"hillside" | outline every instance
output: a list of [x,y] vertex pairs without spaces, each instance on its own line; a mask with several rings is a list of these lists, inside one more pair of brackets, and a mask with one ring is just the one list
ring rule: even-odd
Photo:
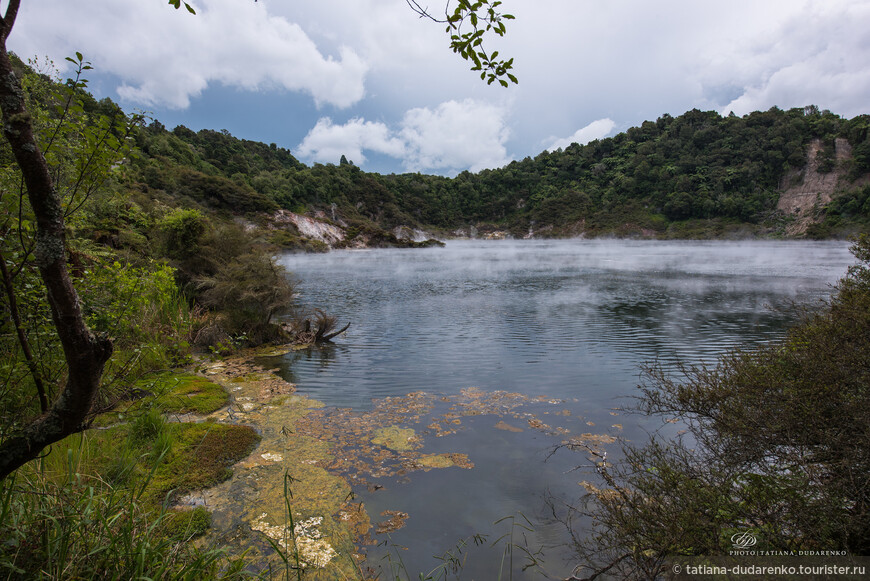
[[[312,248],[348,245],[394,245],[411,230],[420,238],[423,230],[440,235],[507,235],[516,237],[593,236],[691,237],[698,238],[746,236],[842,236],[865,227],[869,210],[861,206],[846,213],[835,208],[836,224],[827,219],[827,206],[847,191],[862,197],[870,167],[870,116],[864,115],[848,120],[814,107],[784,111],[776,108],[739,117],[694,110],[677,117],[666,115],[609,138],[516,161],[503,168],[449,178],[421,174],[385,175],[367,173],[344,159],[340,164],[304,166],[284,148],[237,139],[225,132],[207,131],[193,132],[182,126],[169,131],[156,121],[142,130],[137,142],[143,154],[128,175],[140,190],[166,195],[175,200],[241,216],[270,230],[269,237],[280,246]],[[290,213],[319,221],[335,229],[328,238],[299,229],[299,219]]]

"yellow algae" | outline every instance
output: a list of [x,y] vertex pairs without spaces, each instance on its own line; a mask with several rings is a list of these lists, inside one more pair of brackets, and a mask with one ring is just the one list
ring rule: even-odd
[[531,428],[539,430],[549,430],[550,426],[542,422],[536,418],[528,419],[528,423]]
[[[321,402],[294,394],[292,385],[264,370],[242,360],[229,360],[224,365],[211,368],[210,379],[234,390],[237,402],[221,420],[256,425],[262,436],[261,445],[255,454],[237,465],[235,474],[230,481],[203,493],[209,506],[213,511],[214,534],[228,538],[239,553],[245,552],[252,567],[280,566],[281,560],[261,534],[273,540],[285,555],[296,554],[305,567],[305,580],[357,578],[356,541],[365,536],[372,525],[360,503],[352,504],[351,488],[343,477],[328,473],[323,467],[331,461],[332,448],[328,442],[297,432],[297,423],[314,410],[324,406]],[[289,531],[288,506],[298,526]],[[248,523],[250,533],[238,528],[239,521]]]
[[605,434],[598,434],[585,433],[571,440],[579,440],[585,442],[591,442],[603,444],[611,444],[616,442],[617,438],[613,436]]
[[443,468],[450,467],[455,465],[451,458],[446,454],[436,454],[434,455],[425,455],[420,457],[418,461],[424,466],[432,468]]
[[458,467],[468,469],[473,468],[474,464],[469,460],[467,454],[453,453],[444,453],[440,454],[429,454],[421,456],[406,463],[409,469],[421,469],[426,470],[434,468],[439,468]]
[[616,437],[605,434],[597,434],[585,433],[571,438],[562,442],[570,448],[580,448],[595,451],[599,451],[603,445],[611,444],[617,441]]
[[284,345],[280,346],[268,346],[252,349],[252,355],[260,357],[281,356],[293,351],[293,346],[289,345]]
[[522,432],[523,430],[522,428],[516,427],[506,423],[502,420],[498,421],[494,427],[501,430],[513,432]]
[[617,490],[608,488],[600,489],[593,484],[587,481],[580,481],[578,484],[585,489],[590,494],[595,496],[604,501],[610,501],[618,498],[621,496]]
[[384,428],[378,429],[371,440],[375,444],[380,445],[395,451],[407,451],[418,447],[415,430],[408,428],[401,428],[398,426],[395,425]]
[[323,568],[338,555],[334,548],[322,538],[322,534],[319,528],[323,521],[323,517],[313,517],[294,525],[294,539],[303,563],[307,565],[319,568]]
[[338,556],[337,551],[324,539],[319,527],[323,522],[323,517],[312,517],[306,520],[295,524],[291,531],[291,527],[286,525],[271,525],[267,520],[269,514],[263,513],[251,522],[251,530],[261,532],[270,538],[279,546],[287,552],[298,551],[300,560],[304,567],[314,567],[322,570],[334,559]]

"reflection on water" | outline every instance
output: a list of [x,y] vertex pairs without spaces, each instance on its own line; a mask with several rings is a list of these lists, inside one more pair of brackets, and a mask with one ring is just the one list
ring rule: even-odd
[[[577,424],[607,428],[619,421],[629,439],[646,438],[643,418],[611,416],[637,384],[639,365],[656,359],[664,364],[710,362],[727,349],[775,340],[793,320],[792,303],[813,303],[829,295],[831,286],[853,261],[845,243],[776,242],[524,241],[474,242],[450,242],[445,249],[344,251],[321,255],[288,255],[282,261],[299,279],[303,302],[322,309],[353,325],[331,347],[293,352],[277,361],[285,377],[306,393],[331,406],[370,410],[373,400],[418,391],[453,395],[470,386],[564,399],[571,403]],[[540,512],[545,491],[579,496],[577,474],[564,474],[583,459],[560,453],[546,462],[547,452],[559,441],[528,430],[519,434],[493,429],[493,420],[466,421],[462,431],[446,438],[429,438],[426,452],[466,452],[477,468],[473,470],[445,469],[413,477],[410,483],[390,482],[384,491],[363,496],[371,511],[398,510],[410,513],[407,526],[392,537],[412,549],[401,555],[412,571],[430,569],[431,555],[443,553],[458,540],[476,532],[497,532],[490,523],[520,511],[530,517]],[[483,559],[477,574],[484,579],[498,558],[495,554]],[[536,539],[548,545],[558,534],[544,526]]]

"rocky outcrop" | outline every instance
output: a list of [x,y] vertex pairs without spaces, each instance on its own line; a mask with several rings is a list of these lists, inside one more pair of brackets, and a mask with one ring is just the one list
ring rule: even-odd
[[419,229],[406,226],[398,226],[391,231],[397,239],[403,239],[415,242],[421,242],[432,239],[435,237],[427,232]]
[[444,245],[424,231],[401,225],[390,232],[371,224],[359,223],[349,225],[339,218],[329,218],[324,212],[318,212],[312,217],[299,214],[284,210],[280,210],[269,217],[267,228],[274,230],[285,230],[289,232],[294,245],[292,248],[313,251],[304,245],[315,246],[314,251],[324,251],[337,248],[380,248],[391,247],[414,248]]
[[316,240],[324,243],[331,247],[343,241],[346,235],[345,230],[337,226],[309,217],[284,210],[280,210],[272,216],[272,223],[276,226],[292,224],[303,237]]

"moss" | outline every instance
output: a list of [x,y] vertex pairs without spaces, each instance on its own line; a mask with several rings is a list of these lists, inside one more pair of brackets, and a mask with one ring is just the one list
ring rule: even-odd
[[212,413],[228,405],[230,401],[230,396],[223,387],[203,377],[191,373],[166,372],[147,376],[132,385],[131,393],[140,397],[134,401],[120,404],[114,409],[95,418],[92,427],[106,427],[135,418],[145,410],[155,409],[162,413],[176,414],[189,413],[204,415]]
[[203,535],[209,528],[211,524],[211,513],[203,507],[198,507],[191,510],[176,510],[168,512],[164,517],[160,524],[158,534],[169,539],[180,541],[189,540]]
[[186,373],[173,373],[160,375],[148,380],[138,382],[146,390],[149,385],[157,396],[156,405],[163,411],[169,413],[188,413],[209,414],[227,405],[230,399],[229,394],[219,385],[203,377]]
[[155,469],[152,486],[152,494],[161,499],[170,492],[175,496],[187,491],[212,486],[229,478],[232,474],[231,466],[248,455],[260,441],[260,437],[252,427],[212,423],[184,423],[167,425],[173,436],[173,444],[164,461]]

